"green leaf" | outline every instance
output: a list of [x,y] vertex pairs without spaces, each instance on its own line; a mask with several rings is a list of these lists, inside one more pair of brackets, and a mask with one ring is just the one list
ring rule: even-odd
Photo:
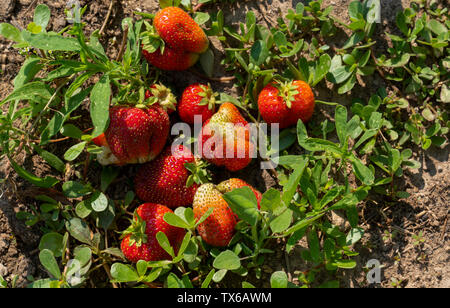
[[91,245],[92,243],[91,236],[91,232],[89,228],[85,222],[78,218],[73,218],[66,222],[66,229],[69,231],[70,235],[79,241],[86,244]]
[[198,252],[198,246],[192,241],[190,241],[185,251],[183,256],[184,260],[188,263],[193,263],[195,260],[197,256]]
[[287,209],[286,210],[272,220],[270,222],[270,227],[273,233],[280,233],[286,230],[290,225],[292,221],[293,214],[293,210]]
[[190,225],[185,221],[181,218],[175,214],[169,212],[164,215],[164,221],[168,223],[169,225],[181,228],[188,229],[190,228]]
[[259,66],[265,62],[269,56],[269,51],[267,47],[265,42],[261,40],[257,40],[253,45],[250,52],[250,57],[251,61],[254,65]]
[[40,4],[35,8],[34,19],[33,18],[34,23],[42,27],[43,30],[45,30],[47,26],[51,16],[51,14],[50,10],[48,6],[44,4]]
[[38,146],[34,144],[32,144],[33,149],[51,166],[60,172],[64,173],[65,169],[65,164],[55,155],[49,152],[44,150]]
[[167,7],[173,6],[178,7],[181,1],[179,0],[159,0],[159,4],[162,10],[163,9]]
[[215,59],[214,52],[210,49],[208,49],[208,50],[200,55],[200,63],[204,71],[208,77],[212,77],[214,72],[214,65],[215,67],[214,60]]
[[374,181],[375,177],[374,174],[371,169],[364,165],[358,158],[353,155],[352,154],[349,158],[353,167],[356,176],[360,181],[366,185],[372,185]]
[[356,262],[353,260],[338,260],[338,261],[331,263],[334,265],[340,268],[347,269],[352,269],[356,267]]
[[40,178],[30,173],[16,163],[10,158],[8,157],[9,160],[13,168],[17,173],[18,175],[32,184],[39,187],[45,188],[49,188],[53,186],[59,182],[56,178],[50,177],[48,176],[44,178]]
[[280,31],[274,32],[273,39],[278,48],[282,47],[287,45],[288,43],[287,39],[284,33]]
[[136,271],[132,266],[125,264],[118,263],[114,263],[111,267],[110,271],[113,278],[115,282],[132,282],[137,281],[139,280],[139,276]]
[[350,231],[347,235],[346,240],[346,244],[347,246],[351,246],[358,242],[362,237],[364,233],[364,231],[362,228],[358,227],[356,228],[352,228]]
[[59,35],[44,33],[34,34],[23,30],[22,35],[23,40],[25,41],[35,48],[44,50],[59,51],[67,51],[78,52],[82,49],[77,39],[73,38],[65,37]]
[[41,145],[48,143],[48,140],[59,132],[63,126],[65,120],[69,117],[70,113],[79,107],[84,100],[89,94],[92,88],[90,87],[70,97],[66,97],[66,104],[62,114],[59,112],[55,114],[41,134]]
[[313,261],[317,263],[321,262],[322,258],[320,250],[320,245],[317,233],[314,229],[312,231],[308,233],[307,238],[311,256]]
[[141,277],[145,275],[147,271],[148,267],[147,262],[144,260],[139,260],[136,264],[137,274]]
[[39,248],[41,251],[45,249],[50,250],[56,258],[57,257],[61,257],[63,252],[63,236],[58,233],[52,232],[46,234],[42,237],[40,241]]
[[61,130],[61,134],[67,137],[73,138],[76,139],[81,139],[83,133],[79,128],[72,124],[67,124],[63,126]]
[[249,187],[242,187],[234,190],[223,195],[223,199],[227,202],[234,213],[241,219],[245,221],[251,225],[255,225],[257,223],[259,214],[258,211],[257,200],[255,195]]
[[397,149],[390,149],[388,153],[388,157],[389,167],[392,173],[395,173],[400,166],[402,162],[401,154],[399,150]]
[[283,190],[282,200],[283,202],[286,206],[290,205],[291,202],[295,194],[302,175],[306,166],[308,166],[307,165],[309,161],[306,157],[302,162],[295,166],[294,167],[294,171],[289,178],[289,179],[286,185],[284,185]]
[[64,155],[64,159],[68,161],[74,161],[83,151],[87,143],[86,141],[74,145],[67,150]]
[[201,288],[208,288],[213,277],[215,273],[215,269],[211,269],[211,270],[208,274],[204,281],[202,283]]
[[90,109],[91,118],[94,125],[94,129],[93,136],[97,136],[104,132],[107,128],[109,123],[109,108],[111,93],[110,81],[108,75],[103,75],[99,82],[93,87],[90,97],[91,102]]
[[244,281],[242,283],[242,288],[254,288],[256,287],[252,284],[248,282]]
[[167,282],[167,288],[185,288],[185,286],[183,282],[173,273],[170,273],[167,277],[166,284]]
[[353,89],[353,88],[356,83],[356,75],[353,74],[342,86],[338,88],[338,94],[343,94],[348,92]]
[[345,42],[343,47],[341,48],[343,49],[347,49],[354,46],[360,42],[364,39],[365,33],[361,31],[358,31],[351,35],[347,41]]
[[272,288],[287,288],[288,284],[288,279],[287,274],[283,271],[276,271],[271,275],[270,282]]
[[383,116],[381,113],[377,112],[373,112],[370,117],[369,120],[368,126],[372,129],[379,130],[381,127],[383,123]]
[[443,84],[441,89],[440,96],[440,100],[444,103],[450,103],[450,91],[449,87],[445,84]]
[[11,40],[17,43],[23,42],[23,41],[20,30],[13,26],[13,25],[5,23],[1,23],[0,26],[0,35],[5,37],[6,39]]
[[229,250],[226,250],[218,255],[215,259],[213,263],[213,266],[217,269],[222,270],[220,269],[232,270],[236,270],[241,267],[241,263],[239,257],[233,252]]
[[52,96],[52,92],[48,85],[39,81],[27,83],[21,87],[13,91],[10,95],[0,102],[0,106],[7,102],[15,100],[27,100],[36,101],[38,98],[48,102]]
[[108,199],[106,196],[106,195],[99,191],[97,191],[93,193],[89,201],[90,204],[92,209],[96,212],[101,212],[105,211],[108,206]]
[[282,235],[284,237],[291,234],[308,226],[318,219],[322,217],[325,214],[323,213],[317,215],[312,217],[308,217],[304,219],[299,221],[296,223],[291,227],[285,231]]
[[227,273],[229,271],[226,269],[222,269],[218,271],[217,271],[212,278],[213,281],[217,283],[218,283],[223,280],[223,279]]
[[115,205],[113,201],[109,199],[106,203],[106,209],[102,211],[97,213],[96,223],[97,227],[101,228],[105,230],[108,230],[114,220],[116,216],[115,209]]
[[423,113],[421,113],[424,118],[428,121],[433,121],[435,118],[435,116],[429,108],[425,108],[422,112]]
[[49,249],[45,249],[41,251],[39,255],[39,259],[41,263],[45,268],[53,277],[57,279],[61,279],[61,272],[53,254],[52,251],[48,250]]
[[265,192],[262,197],[262,199],[260,203],[262,211],[266,211],[273,212],[278,208],[280,207],[281,203],[281,192],[273,188],[271,188]]
[[101,174],[101,189],[104,193],[106,191],[109,186],[114,180],[118,175],[119,173],[118,169],[110,166],[109,167],[107,166],[108,167],[103,167]]
[[320,201],[320,207],[321,209],[331,202],[340,195],[341,191],[342,191],[340,187],[335,187],[327,191]]
[[195,22],[199,25],[202,25],[209,21],[211,17],[210,14],[202,12],[196,12],[194,16],[194,18]]
[[442,34],[445,34],[449,31],[446,26],[441,23],[435,19],[432,19],[427,22],[427,27],[434,33],[438,36]]
[[401,11],[397,14],[396,19],[396,23],[397,27],[401,30],[404,35],[407,36],[409,33],[409,29],[406,21],[406,17],[404,13],[404,12]]
[[352,65],[356,63],[356,59],[350,54],[345,54],[343,57],[343,62],[348,65]]
[[80,266],[83,267],[87,265],[91,259],[92,255],[92,250],[88,247],[79,246],[75,248],[74,253],[74,259],[78,260],[80,262]]
[[331,59],[329,55],[328,54],[324,54],[320,56],[318,63],[316,63],[316,66],[314,72],[314,76],[312,86],[316,86],[328,73],[330,69],[331,65]]
[[386,67],[389,67],[393,68],[397,67],[401,67],[405,65],[409,62],[410,56],[411,55],[407,53],[403,53],[400,57],[389,59],[385,61],[382,65]]
[[75,208],[75,212],[77,215],[79,217],[83,219],[89,216],[92,212],[91,204],[88,202],[82,201],[80,202],[79,202]]
[[338,105],[335,110],[335,121],[336,131],[342,147],[347,140],[347,135],[348,137],[347,130],[347,108],[343,106],[339,105]]
[[18,89],[22,87],[26,84],[30,82],[43,67],[41,63],[41,59],[38,57],[30,56],[30,57],[26,59],[21,68],[17,76],[15,77],[14,82],[14,90]]
[[358,15],[363,15],[364,11],[364,9],[362,3],[359,1],[353,1],[349,4],[348,11],[348,12],[350,19],[355,20],[357,20],[361,17]]
[[83,196],[84,196],[90,193],[90,188],[78,182],[74,181],[68,181],[63,184],[62,189],[65,196],[69,198],[77,198]]
[[36,34],[40,33],[44,30],[43,29],[42,27],[38,25],[33,22],[32,21],[29,25],[28,23],[27,30],[30,32]]
[[165,233],[161,231],[160,231],[156,234],[156,238],[159,244],[170,256],[175,257],[174,251]]

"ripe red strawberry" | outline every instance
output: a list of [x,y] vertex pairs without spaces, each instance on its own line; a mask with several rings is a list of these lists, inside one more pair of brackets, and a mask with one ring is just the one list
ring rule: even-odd
[[[200,164],[196,162],[192,152],[184,146],[180,145],[174,149],[167,147],[160,156],[153,161],[142,166],[138,171],[134,181],[136,194],[143,201],[158,203],[163,203],[170,208],[174,208],[182,206],[189,206],[192,204],[195,192],[199,186],[200,181],[205,181],[206,176],[195,181],[195,176],[202,177],[202,170],[193,170],[200,167]],[[192,175],[190,171],[195,172]]]
[[209,41],[205,33],[195,21],[184,11],[177,7],[167,7],[157,13],[153,21],[153,27],[143,34],[143,55],[151,64],[163,70],[169,70],[180,71],[185,70],[194,65],[199,60],[199,54],[203,53],[209,48]]
[[93,140],[96,144],[103,147],[103,152],[98,155],[98,161],[103,165],[115,164],[120,165],[140,163],[144,163],[153,160],[161,152],[164,147],[169,134],[170,124],[169,118],[166,112],[158,105],[154,105],[143,109],[134,107],[122,106],[115,106],[110,108],[110,124],[103,137],[102,135]]
[[248,123],[242,116],[234,105],[229,103],[222,104],[217,113],[212,116],[204,125],[199,137],[199,151],[203,158],[218,166],[224,166],[230,171],[237,171],[246,167],[251,161],[254,154],[255,147],[253,143],[250,139],[250,131],[246,126]]
[[182,242],[185,234],[185,229],[174,227],[166,223],[163,218],[166,213],[172,213],[172,210],[163,205],[150,203],[145,203],[138,207],[132,224],[123,234],[123,239],[121,243],[121,249],[126,258],[132,262],[138,262],[139,260],[150,261],[156,261],[170,259],[170,255],[160,246],[156,238],[156,234],[161,231],[167,236],[171,245],[174,249],[176,254]]
[[210,208],[214,209],[207,219],[196,228],[198,232],[204,241],[210,245],[218,247],[227,247],[235,232],[236,219],[235,215],[222,196],[220,192],[214,185],[209,183],[199,187],[194,197],[193,208],[194,215],[197,220],[201,218]]
[[182,50],[176,50],[169,46],[165,46],[163,53],[159,49],[151,53],[144,49],[143,50],[143,54],[147,61],[154,66],[159,68],[163,70],[172,71],[182,71],[187,69],[194,65],[198,61],[199,57],[198,54],[186,52]]
[[231,178],[231,179],[221,182],[218,186],[217,184],[217,189],[223,194],[233,191],[235,189],[245,187],[249,187],[255,195],[258,205],[258,209],[260,209],[260,203],[262,199],[262,195],[261,192],[256,189],[252,186],[246,182],[240,179],[236,178]]
[[299,119],[306,123],[310,120],[313,114],[315,103],[314,95],[309,85],[303,81],[295,81],[283,84],[270,83],[261,92],[258,99],[258,105],[260,113],[265,122],[270,124],[275,123],[279,123],[281,129],[294,125],[298,122]]
[[168,88],[161,84],[152,84],[145,94],[145,99],[151,104],[158,103],[158,105],[162,107],[169,115],[176,110],[177,102],[175,95],[172,92],[170,88]]
[[154,18],[153,25],[156,30],[165,43],[175,49],[182,50],[187,52],[200,54],[206,51],[209,46],[209,41],[203,30],[200,27],[192,18],[188,13],[177,7],[167,7],[157,13]]
[[181,120],[189,124],[194,124],[194,119],[196,115],[200,115],[202,118],[202,124],[208,120],[212,117],[215,111],[215,106],[217,94],[213,92],[210,86],[198,83],[189,86],[184,90],[179,105],[178,110]]

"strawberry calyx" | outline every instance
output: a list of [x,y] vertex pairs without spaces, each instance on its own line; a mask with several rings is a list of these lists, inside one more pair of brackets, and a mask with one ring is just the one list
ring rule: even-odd
[[120,239],[122,239],[127,236],[129,235],[130,237],[129,242],[129,246],[131,246],[135,245],[139,248],[143,244],[147,243],[148,237],[146,233],[145,234],[146,228],[146,223],[135,211],[133,219],[130,220],[131,224],[127,229],[123,231],[121,236]]
[[210,165],[206,162],[197,158],[195,158],[195,162],[191,163],[185,163],[184,166],[191,173],[188,178],[186,182],[186,187],[190,187],[195,184],[201,185],[207,183],[209,183],[212,179],[210,174],[206,168]]
[[299,94],[299,92],[296,85],[294,85],[293,81],[289,81],[285,82],[277,81],[276,85],[275,86],[279,91],[279,96],[282,97],[288,108],[292,108],[292,102],[295,101],[295,96]]
[[164,52],[165,47],[165,43],[164,41],[157,32],[155,28],[149,23],[145,21],[143,22],[146,26],[147,31],[142,32],[140,35],[142,45],[142,49],[150,53],[155,53],[159,48],[162,55]]
[[221,103],[216,99],[219,95],[218,93],[213,91],[209,83],[208,86],[202,85],[198,86],[200,87],[202,91],[198,93],[199,96],[204,98],[200,101],[199,105],[202,106],[208,106],[209,111],[210,110],[214,110],[215,106],[215,105]]
[[172,92],[171,89],[161,84],[155,84],[147,91],[146,96],[147,100],[146,105],[152,105],[158,103],[165,111],[172,110],[176,111],[177,100],[175,96]]

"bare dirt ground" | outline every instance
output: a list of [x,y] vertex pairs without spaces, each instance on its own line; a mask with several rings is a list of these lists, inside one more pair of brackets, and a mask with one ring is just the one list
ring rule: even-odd
[[[394,204],[381,200],[371,200],[361,205],[361,220],[366,233],[356,250],[360,252],[357,269],[340,272],[341,287],[450,287],[450,243],[448,214],[450,180],[449,146],[443,149],[433,148],[425,153],[415,148],[416,158],[423,164],[418,171],[407,171],[401,185],[412,196]],[[0,165],[0,179],[10,175],[13,185],[1,187],[0,212],[0,274],[10,282],[17,274],[17,286],[22,287],[27,285],[27,276],[45,276],[38,260],[39,229],[26,227],[22,221],[17,220],[15,215],[18,211],[29,209],[29,186],[12,174],[9,165],[3,161]],[[67,25],[64,13],[65,0],[1,0],[0,5],[0,22],[7,22],[23,29],[31,20],[35,5],[46,3],[52,9],[52,18],[48,30],[59,31]],[[265,0],[261,1],[240,1],[222,6],[227,24],[235,24],[245,20],[246,11],[254,10],[259,22],[272,26],[276,24],[277,17],[296,5],[300,0]],[[121,39],[120,21],[127,16],[133,16],[133,12],[137,11],[154,13],[158,8],[157,0],[120,0],[115,3],[112,16],[106,28],[105,38],[102,42],[111,58],[116,56]],[[4,98],[13,88],[12,81],[24,60],[7,41],[0,39],[0,99]],[[347,103],[354,97],[367,98],[384,84],[378,75],[365,80],[366,84],[355,88],[349,95],[339,96],[330,88],[315,89],[318,99]],[[384,50],[389,43],[383,33],[394,31],[396,12],[409,6],[409,0],[382,1],[382,26],[377,31],[377,50]],[[279,252],[263,267],[268,274],[275,270],[288,269],[295,281],[296,273],[307,269],[297,253],[302,248],[301,243],[288,257]],[[88,32],[101,28],[109,6],[110,0],[93,1],[81,0],[80,4],[89,6],[84,19]],[[263,191],[275,184],[268,175],[249,167],[249,171],[234,175],[242,177]],[[372,259],[378,260],[382,267],[381,283],[369,285],[366,279],[366,262]],[[169,74],[168,81],[176,85],[179,91],[192,82],[201,81],[195,74]],[[333,14],[344,20],[348,19],[347,10],[349,0],[325,0],[324,5],[334,7]],[[25,162],[28,169],[38,175],[44,175],[48,172],[38,158],[32,157]],[[232,84],[212,83],[213,88],[233,94],[240,93],[242,89],[233,88]],[[217,64],[221,56],[221,45],[213,40]],[[330,110],[320,105],[315,117],[326,116]],[[419,231],[423,233],[424,243],[415,243]],[[218,77],[225,73],[219,67],[215,70]],[[268,288],[268,278],[258,285]],[[204,9],[215,10],[214,4]],[[340,223],[339,217],[335,217],[335,223]],[[220,173],[219,178],[228,176]]]

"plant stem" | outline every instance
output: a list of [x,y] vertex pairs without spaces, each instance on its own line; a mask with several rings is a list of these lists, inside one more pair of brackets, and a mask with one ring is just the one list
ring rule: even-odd
[[102,36],[105,30],[107,24],[111,15],[112,11],[115,1],[116,0],[111,0],[107,15],[101,28],[99,32],[99,35]]

